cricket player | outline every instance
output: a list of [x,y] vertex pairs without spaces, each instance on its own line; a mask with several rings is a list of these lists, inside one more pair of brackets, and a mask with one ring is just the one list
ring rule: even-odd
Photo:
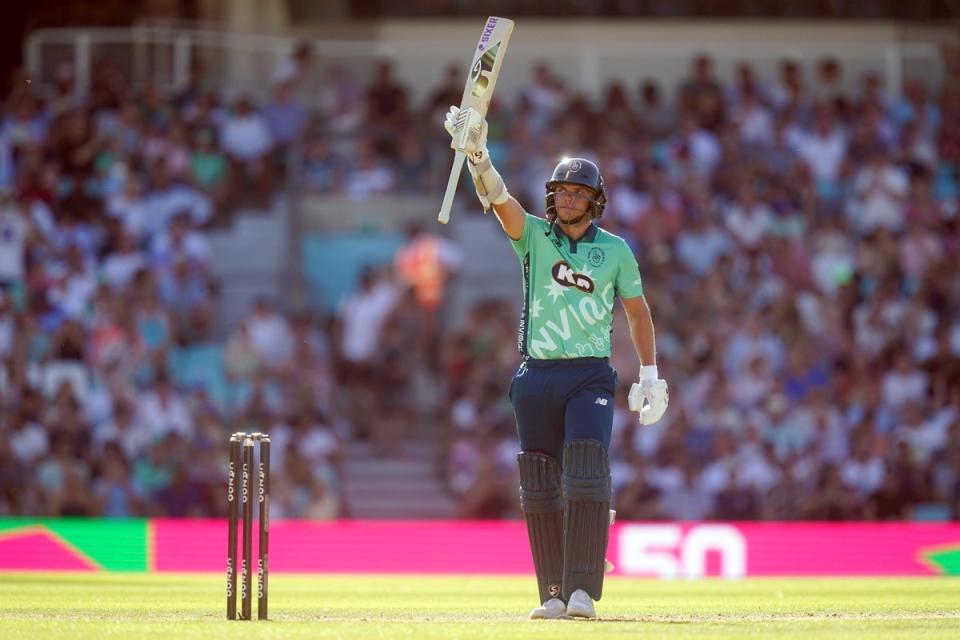
[[[630,410],[639,412],[641,424],[652,424],[662,417],[668,406],[668,388],[657,372],[653,321],[645,300],[637,260],[623,239],[596,226],[607,200],[599,167],[586,159],[566,158],[558,164],[546,184],[545,219],[530,214],[509,194],[486,149],[487,122],[482,122],[467,151],[469,171],[485,211],[492,207],[522,264],[524,301],[518,344],[524,360],[511,383],[509,394],[515,413],[519,438],[520,495],[539,587],[540,605],[532,610],[530,619],[596,618],[594,601],[601,599],[612,492],[608,459],[617,375],[609,363],[613,303],[618,296],[625,309],[640,365],[639,381],[632,385],[628,398]],[[450,107],[444,126],[452,136],[460,108]]]

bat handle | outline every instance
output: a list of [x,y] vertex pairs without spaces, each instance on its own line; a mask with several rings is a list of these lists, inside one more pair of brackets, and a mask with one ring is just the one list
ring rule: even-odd
[[451,141],[451,148],[454,150],[466,150],[471,140],[477,142],[481,132],[481,128],[483,124],[483,115],[476,109],[472,107],[466,107],[461,109],[454,127],[454,134]]
[[466,155],[463,151],[456,150],[454,159],[440,211],[437,219],[440,223],[445,224],[449,222],[453,201],[456,190],[462,170]]

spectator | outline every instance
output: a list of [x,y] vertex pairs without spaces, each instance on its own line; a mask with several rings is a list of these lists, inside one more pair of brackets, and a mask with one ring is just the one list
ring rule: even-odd
[[227,345],[224,364],[226,374],[233,380],[249,382],[257,372],[260,364],[259,359],[260,357],[250,338],[248,324],[240,324],[233,333]]
[[773,140],[773,116],[763,104],[756,93],[756,89],[749,86],[741,93],[740,102],[731,114],[731,118],[738,131],[741,140],[748,145],[769,146]]
[[674,112],[664,102],[658,85],[653,80],[647,80],[640,86],[640,106],[639,117],[646,131],[655,139],[659,140],[665,138],[673,129],[675,122]]
[[372,139],[360,140],[355,154],[356,160],[352,165],[346,169],[344,177],[344,189],[347,196],[356,199],[385,195],[392,191],[396,184],[396,176],[391,166],[385,162],[383,158],[377,150],[376,142]]
[[113,518],[131,517],[141,512],[140,498],[131,482],[129,469],[126,460],[120,452],[105,458],[101,475],[96,481],[93,488],[93,493],[99,506],[98,512],[103,516]]
[[214,308],[208,281],[201,269],[183,258],[179,258],[173,264],[170,272],[159,274],[158,289],[159,297],[169,309],[175,323],[175,334],[187,342],[194,342],[205,337],[209,332],[212,326]]
[[208,222],[212,215],[212,204],[207,196],[187,185],[174,182],[164,161],[161,161],[152,166],[151,177],[151,189],[144,202],[144,222],[151,236],[162,232],[174,217],[186,212],[192,224],[199,226]]
[[138,402],[137,419],[155,442],[161,440],[169,434],[178,434],[184,437],[191,437],[194,427],[193,420],[188,411],[186,404],[173,388],[166,374],[159,374],[154,382],[154,390],[143,395]]
[[848,460],[842,464],[840,471],[844,485],[856,492],[859,497],[863,498],[874,494],[881,489],[884,479],[887,474],[883,460],[871,451],[872,443],[867,435],[862,435],[857,439],[852,451],[852,459]]
[[204,503],[202,491],[189,477],[186,465],[181,463],[174,466],[170,483],[158,490],[154,498],[154,504],[158,514],[164,517],[196,517],[209,510]]
[[143,188],[143,180],[138,176],[134,175],[127,178],[123,191],[113,195],[107,200],[106,207],[107,213],[117,219],[125,232],[139,239],[148,231],[147,227],[148,221],[147,204]]
[[406,242],[397,253],[395,260],[395,269],[405,283],[412,288],[416,300],[423,309],[434,314],[443,304],[445,283],[458,271],[462,258],[461,251],[454,243],[442,237],[426,233],[425,229],[419,224],[411,224],[406,231]]
[[23,415],[19,413],[12,413],[8,418],[8,429],[6,436],[9,443],[9,454],[18,465],[30,466],[36,461],[45,457],[49,449],[49,433],[39,424],[29,420]]
[[847,148],[846,138],[835,122],[832,108],[820,104],[815,112],[812,130],[798,135],[795,143],[797,154],[817,182],[818,193],[824,193],[834,187],[840,175],[841,167],[846,158]]
[[20,208],[13,205],[8,201],[0,206],[0,290],[6,289],[17,283],[24,277],[26,262],[26,253],[31,233],[31,226]]
[[676,244],[676,250],[679,261],[689,272],[698,276],[703,276],[713,269],[720,257],[729,253],[733,247],[726,233],[718,227],[711,226],[703,213],[692,217],[689,224],[685,230],[681,232]]
[[736,466],[730,466],[726,487],[715,496],[714,503],[713,518],[720,520],[735,521],[756,519],[760,512],[760,503],[755,491],[749,486],[743,486],[738,482]]
[[60,273],[55,276],[56,283],[50,290],[48,299],[68,316],[77,317],[83,316],[96,288],[96,276],[92,262],[86,259],[79,247],[74,246],[67,249],[65,264],[58,265]]
[[358,290],[343,302],[339,315],[340,332],[339,354],[341,359],[342,373],[348,380],[368,381],[372,380],[384,324],[393,310],[402,292],[384,272],[377,274],[373,269],[368,267],[360,275]]
[[636,462],[631,470],[632,475],[628,483],[616,493],[616,510],[619,518],[623,520],[652,520],[659,517],[659,506],[661,499],[659,492],[647,482],[641,460]]
[[738,201],[729,207],[726,219],[726,225],[736,241],[746,250],[752,253],[759,249],[761,244],[772,226],[773,214],[770,208],[763,203],[756,200],[753,189],[748,186],[742,186],[738,194]]
[[193,139],[194,147],[190,158],[189,175],[191,184],[197,189],[205,194],[222,207],[226,201],[230,185],[230,168],[227,156],[220,149],[215,146],[215,134],[211,128],[199,128],[194,134]]
[[508,485],[497,471],[489,458],[483,457],[481,461],[474,480],[469,490],[458,502],[456,517],[470,519],[503,519],[510,516],[513,510],[513,503],[509,496],[514,490],[512,483]]
[[275,144],[266,120],[254,110],[252,101],[245,96],[236,101],[230,116],[226,118],[221,127],[220,134],[221,144],[231,162],[231,174],[235,177],[237,186],[248,192],[252,189],[259,197],[259,201],[263,204],[272,186],[272,177],[270,154]]
[[806,519],[827,521],[851,519],[854,515],[854,502],[850,491],[843,486],[837,467],[833,465],[827,464],[821,469],[816,487],[812,493],[807,496],[804,507],[801,512]]
[[899,353],[896,358],[894,367],[883,376],[882,389],[884,402],[893,408],[898,408],[909,402],[923,402],[928,389],[928,377],[924,372],[913,365],[907,353]]
[[174,269],[174,265],[179,262],[187,263],[201,272],[206,270],[210,252],[208,241],[204,235],[191,228],[189,214],[182,212],[174,216],[165,230],[154,235],[151,250],[151,259],[154,272],[161,275],[168,274]]
[[305,187],[313,191],[321,193],[335,193],[343,190],[343,169],[342,164],[331,149],[326,139],[320,138],[310,143],[305,153],[303,171],[306,182]]
[[260,363],[268,370],[281,371],[289,367],[292,363],[295,347],[292,332],[288,321],[277,312],[270,301],[265,298],[260,298],[255,301],[253,311],[246,323],[251,345],[256,352]]
[[146,261],[144,255],[138,249],[136,238],[128,233],[122,233],[116,251],[108,255],[103,262],[102,277],[108,284],[116,290],[122,290],[128,287],[137,273],[146,267]]
[[702,53],[695,56],[692,62],[690,76],[681,84],[679,104],[681,112],[689,114],[693,117],[697,125],[705,130],[716,131],[724,124],[725,114],[725,102],[722,88],[714,77],[713,60],[707,55]]
[[291,53],[277,64],[271,75],[271,84],[275,86],[280,85],[286,85],[291,88],[298,89],[306,84],[311,70],[314,65],[315,55],[313,47],[309,41],[301,40],[294,47]]
[[660,513],[669,519],[687,521],[705,519],[711,512],[713,508],[713,498],[696,488],[696,470],[691,460],[685,460],[681,468],[679,482],[675,485],[665,488],[661,494]]
[[835,58],[830,55],[821,59],[817,64],[816,81],[813,87],[813,100],[828,105],[838,113],[845,114],[850,106],[849,101],[843,88],[843,71],[841,63]]
[[868,163],[858,174],[855,180],[855,189],[857,197],[855,207],[851,213],[854,218],[856,228],[865,234],[883,228],[897,233],[902,229],[904,222],[904,206],[908,189],[908,179],[905,173],[891,163],[883,147],[875,147],[870,151]]
[[547,64],[542,62],[534,66],[532,79],[521,95],[523,100],[527,101],[531,108],[531,125],[535,131],[540,132],[544,130],[547,124],[562,108],[566,97],[564,89]]
[[271,140],[282,150],[287,148],[298,139],[306,124],[307,114],[303,107],[295,100],[292,94],[292,85],[284,83],[279,83],[273,86],[272,100],[263,107],[262,114],[263,120],[266,124]]
[[680,129],[673,137],[671,144],[671,159],[675,174],[674,179],[679,181],[681,177],[705,179],[709,178],[721,159],[721,148],[715,135],[700,125],[695,115],[687,113],[681,117]]

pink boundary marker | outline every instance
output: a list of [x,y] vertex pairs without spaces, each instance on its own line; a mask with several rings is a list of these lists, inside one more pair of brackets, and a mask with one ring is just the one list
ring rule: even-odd
[[30,527],[20,532],[16,531],[6,532],[0,538],[0,570],[11,571],[97,571],[98,567],[63,544],[57,537],[46,531],[40,531]]
[[[317,522],[293,520],[271,523],[270,572],[293,573],[529,574],[532,570],[525,528],[521,522],[401,521],[351,521]],[[923,552],[939,548],[960,547],[960,524],[890,523],[619,523],[612,528],[608,557],[619,565],[624,527],[667,526],[678,528],[681,543],[659,552],[678,558],[683,539],[696,527],[725,526],[740,534],[745,544],[747,576],[821,576],[937,575],[936,567],[923,561]],[[223,571],[226,564],[226,521],[217,520],[157,520],[153,520],[154,568],[158,571]],[[706,575],[720,575],[718,560],[708,557]],[[644,575],[639,573],[626,573],[618,566],[619,575]]]

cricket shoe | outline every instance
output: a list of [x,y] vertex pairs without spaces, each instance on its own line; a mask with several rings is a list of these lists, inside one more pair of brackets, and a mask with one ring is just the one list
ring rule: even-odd
[[538,619],[561,619],[566,617],[566,606],[563,601],[557,598],[552,598],[534,609],[529,613],[529,619],[533,620]]
[[573,618],[596,619],[596,613],[593,600],[583,589],[577,589],[571,595],[566,608],[566,616]]

